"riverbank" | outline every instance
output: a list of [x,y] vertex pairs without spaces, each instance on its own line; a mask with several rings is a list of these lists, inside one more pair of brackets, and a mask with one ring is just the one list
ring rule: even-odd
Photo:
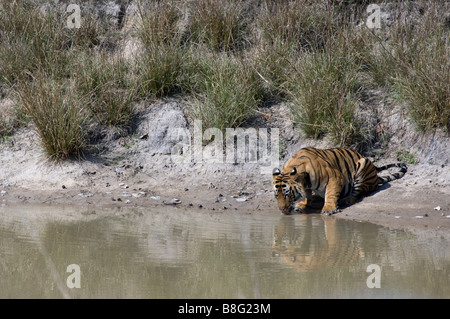
[[[257,164],[201,164],[178,165],[173,163],[170,155],[154,154],[150,152],[141,152],[151,141],[142,139],[138,136],[128,141],[113,139],[103,145],[107,152],[100,156],[91,156],[81,161],[51,162],[44,155],[36,134],[31,128],[27,128],[0,146],[0,170],[1,205],[27,204],[32,205],[45,204],[87,207],[94,209],[117,207],[131,208],[163,207],[170,205],[206,212],[220,214],[233,212],[257,214],[262,211],[271,211],[275,214],[280,214],[272,193],[271,176],[262,174]],[[343,208],[333,216],[323,218],[339,218],[373,223],[392,228],[423,232],[444,236],[450,235],[450,168],[445,164],[418,163],[408,165],[408,172],[402,179],[392,182],[375,193],[349,207]],[[290,149],[280,164],[289,158]],[[383,159],[383,163],[396,161],[392,159]]]

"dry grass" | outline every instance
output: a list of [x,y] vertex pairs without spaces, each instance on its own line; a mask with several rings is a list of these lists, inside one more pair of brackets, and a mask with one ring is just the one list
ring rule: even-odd
[[208,45],[211,49],[219,51],[226,51],[233,50],[243,45],[244,36],[247,30],[247,21],[244,12],[246,4],[244,2],[229,0],[195,0],[190,3],[189,36],[191,41],[195,43],[203,43]]
[[224,55],[218,56],[211,54],[206,53],[195,55],[190,57],[191,69],[197,70],[196,76],[192,77],[189,90],[195,95],[196,99],[192,111],[194,118],[201,119],[205,128],[213,127],[221,129],[238,127],[247,119],[258,106],[260,101],[260,92],[259,82],[252,68],[243,59]]
[[19,87],[20,101],[27,113],[31,118],[35,126],[36,130],[42,141],[43,148],[50,158],[57,160],[61,160],[74,157],[81,158],[83,149],[86,145],[86,134],[85,125],[89,118],[82,101],[74,88],[49,79],[44,73],[40,73],[31,83],[23,82],[19,83]]
[[[44,15],[32,1],[19,0],[0,2],[0,89],[18,94],[25,113],[35,124],[49,154],[57,159],[80,155],[85,136],[76,134],[76,129],[85,125],[84,116],[98,123],[123,129],[129,127],[133,116],[133,103],[140,99],[180,94],[191,95],[196,102],[190,110],[192,117],[202,119],[205,127],[235,127],[243,124],[265,99],[288,102],[291,107],[292,118],[306,134],[318,138],[328,134],[339,145],[352,145],[361,139],[361,128],[355,112],[359,101],[359,93],[368,87],[384,87],[406,102],[410,116],[421,130],[448,129],[450,116],[449,25],[442,13],[442,4],[431,0],[422,12],[407,24],[401,19],[373,34],[355,23],[358,17],[364,21],[368,1],[269,1],[195,0],[188,2],[169,0],[137,2],[138,20],[134,34],[142,43],[140,54],[133,62],[123,60],[117,52],[119,35],[110,25],[87,14],[80,30],[71,30],[64,27],[65,17],[57,10],[48,10]],[[0,135],[11,134],[19,121],[7,121],[2,115]],[[410,2],[390,4],[399,8],[414,7]],[[105,47],[105,37],[114,44]],[[58,104],[69,107],[64,113]],[[62,139],[59,146],[55,138]],[[370,83],[360,80],[370,78]],[[46,114],[36,106],[46,109]]]

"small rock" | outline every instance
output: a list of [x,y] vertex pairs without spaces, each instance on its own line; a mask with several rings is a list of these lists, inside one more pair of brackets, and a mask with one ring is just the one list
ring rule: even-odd
[[216,189],[216,187],[211,181],[208,185],[208,189]]
[[151,196],[151,199],[158,200],[162,199],[159,197],[161,196]]
[[178,199],[175,198],[173,199],[168,202],[163,201],[163,204],[168,205],[176,205],[181,204],[181,201]]
[[425,216],[415,216],[415,218],[420,219],[424,217]]
[[436,206],[435,208],[434,206],[434,210],[439,211],[441,210],[441,207],[440,206]]
[[130,204],[132,202],[130,200],[126,200],[125,203],[126,204]]
[[3,189],[0,193],[2,197],[3,196],[6,195],[8,192],[4,190]]
[[89,193],[85,194],[84,193],[80,193],[79,195],[78,193],[78,196],[83,197],[91,197],[95,195],[93,193]]
[[216,201],[217,202],[222,201],[226,201],[226,197],[221,194],[220,194]]
[[62,185],[62,189],[67,189],[65,185]]
[[188,188],[184,188],[184,191],[189,191],[189,189]]
[[146,195],[146,193],[142,191],[141,191],[137,193],[132,193],[132,196],[137,198],[141,197],[145,197]]
[[236,198],[236,201],[239,202],[243,202],[247,201],[247,198],[243,197],[239,197],[241,198]]
[[123,200],[120,198],[116,198],[118,199],[116,200],[121,202]]
[[120,183],[119,186],[120,187],[123,189],[126,189],[130,187],[124,183]]
[[203,205],[201,204],[196,205],[199,207],[197,208],[203,208]]
[[149,136],[149,134],[147,133],[145,134],[140,136],[139,138],[144,140],[148,140]]

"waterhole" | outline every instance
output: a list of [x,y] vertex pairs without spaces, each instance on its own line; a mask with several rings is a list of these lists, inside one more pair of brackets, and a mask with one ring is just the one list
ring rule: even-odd
[[448,239],[430,236],[419,236],[370,224],[340,220],[333,217],[323,217],[317,214],[282,216],[277,212],[260,212],[240,211],[208,212],[198,209],[188,210],[183,208],[159,207],[149,209],[103,210],[69,207],[35,206],[0,207],[0,298],[324,298],[450,298],[450,253]]

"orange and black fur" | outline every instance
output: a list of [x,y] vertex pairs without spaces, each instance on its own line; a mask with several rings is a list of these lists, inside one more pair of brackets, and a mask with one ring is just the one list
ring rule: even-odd
[[[277,199],[279,209],[285,214],[289,214],[293,208],[294,201],[303,199],[295,205],[295,210],[304,211],[313,195],[318,195],[325,200],[321,213],[332,214],[337,212],[338,201],[344,201],[349,204],[354,203],[358,198],[374,191],[380,186],[393,180],[403,177],[407,170],[406,165],[402,163],[390,164],[378,168],[367,158],[355,151],[346,148],[318,149],[307,147],[298,151],[290,158],[281,171],[277,168],[273,170],[273,180],[274,194]],[[399,171],[393,174],[385,176],[377,176],[378,172],[393,167],[400,167]]]

